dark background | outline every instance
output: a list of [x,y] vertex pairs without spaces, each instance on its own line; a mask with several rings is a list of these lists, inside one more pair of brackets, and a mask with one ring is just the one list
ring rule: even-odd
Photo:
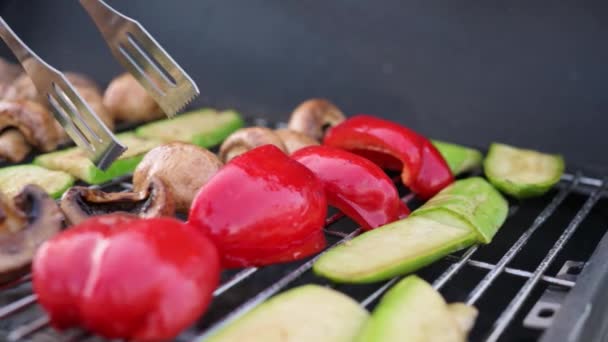
[[[245,114],[285,120],[295,105],[306,98],[321,96],[331,99],[348,114],[369,113],[397,120],[432,137],[484,147],[492,140],[565,154],[569,166],[584,166],[595,173],[608,172],[608,115],[608,98],[604,90],[608,77],[608,7],[601,1],[536,1],[406,0],[372,1],[351,0],[317,1],[141,0],[108,2],[141,22],[189,73],[199,85],[201,96],[195,104],[237,109]],[[77,0],[3,0],[1,13],[17,33],[48,62],[60,68],[86,72],[105,84],[121,70]]]

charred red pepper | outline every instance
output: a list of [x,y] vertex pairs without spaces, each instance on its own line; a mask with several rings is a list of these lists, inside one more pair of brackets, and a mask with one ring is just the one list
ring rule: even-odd
[[401,201],[393,181],[375,164],[367,159],[344,150],[326,146],[310,146],[301,149],[292,154],[292,158],[303,164],[316,174],[324,185],[328,204],[337,208],[361,225],[361,227],[367,230],[389,223],[410,212]]
[[251,150],[235,158],[228,163],[206,184],[200,190],[194,200],[190,210],[188,222],[210,236],[220,249],[223,266],[230,267],[258,266],[295,260],[321,251],[326,243],[322,230],[327,210],[327,202],[322,184],[312,172],[272,145],[266,145]]
[[171,218],[140,219],[132,216],[115,214],[94,217],[58,235],[41,246],[36,255],[33,264],[33,286],[39,302],[49,315],[53,326],[60,329],[76,326],[81,326],[107,338],[121,338],[140,341],[170,340],[195,321],[205,310],[219,281],[220,263],[217,251],[211,241],[193,227]]
[[373,161],[381,167],[388,169],[396,169],[401,171],[402,182],[422,198],[426,199],[431,197],[444,187],[453,182],[453,175],[444,159],[428,139],[405,127],[390,121],[367,115],[357,115],[346,120],[328,131],[324,139],[325,145],[341,148],[363,156]]

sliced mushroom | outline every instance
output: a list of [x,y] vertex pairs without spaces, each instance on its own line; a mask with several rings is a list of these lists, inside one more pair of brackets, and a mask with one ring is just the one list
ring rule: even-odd
[[62,226],[62,217],[61,212],[55,201],[47,195],[43,189],[34,185],[27,185],[12,201],[0,194],[0,282],[4,283],[13,280],[26,272],[36,251],[41,244],[59,232]]
[[219,156],[222,161],[227,162],[239,155],[254,148],[264,145],[271,144],[286,152],[287,148],[279,136],[273,130],[263,127],[249,127],[247,128],[243,128],[236,131],[226,138],[220,147]]
[[198,146],[181,142],[174,142],[156,147],[147,153],[139,164],[134,173],[133,178],[134,189],[140,189],[150,178],[155,177],[160,179],[168,185],[175,201],[176,210],[179,212],[187,212],[194,198],[198,191],[222,166],[221,161],[211,152]]
[[115,120],[130,122],[138,122],[147,121],[160,118],[164,115],[163,112],[155,101],[131,74],[125,73],[112,80],[105,92],[103,98],[103,103]]
[[281,139],[285,146],[288,154],[291,154],[296,151],[304,147],[315,145],[319,145],[319,142],[307,135],[303,133],[289,129],[278,129],[274,131]]
[[12,162],[19,162],[23,160],[28,155],[31,150],[31,146],[26,140],[22,133],[18,129],[10,128],[0,133],[0,159],[6,160]]
[[16,128],[21,132],[29,144],[43,151],[50,151],[56,148],[60,140],[60,133],[57,131],[56,122],[48,110],[39,104],[31,101],[22,101],[18,102],[0,101],[0,132],[10,128]]
[[328,128],[336,125],[345,120],[345,117],[341,110],[332,103],[324,99],[310,99],[302,103],[293,111],[288,124],[288,128],[305,134],[319,141],[323,138],[325,132]]
[[120,192],[110,193],[99,190],[81,186],[76,186],[69,189],[62,197],[60,204],[61,209],[65,216],[67,223],[74,225],[79,223],[92,216],[118,212],[123,212],[135,215],[144,218],[148,218],[166,216],[173,216],[175,212],[175,203],[169,187],[161,180],[157,178],[151,178],[141,190],[133,192]]

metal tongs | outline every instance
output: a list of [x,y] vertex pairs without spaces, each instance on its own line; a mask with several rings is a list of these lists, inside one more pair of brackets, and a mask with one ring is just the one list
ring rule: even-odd
[[[121,63],[143,86],[170,118],[199,94],[198,88],[192,80],[139,23],[119,13],[100,0],[79,0],[91,16],[104,37],[114,55]],[[88,157],[101,169],[106,169],[127,149],[103,123],[62,73],[48,64],[33,52],[10,28],[0,16],[0,36],[15,55],[41,95],[48,99],[53,114],[74,142],[87,153]]]

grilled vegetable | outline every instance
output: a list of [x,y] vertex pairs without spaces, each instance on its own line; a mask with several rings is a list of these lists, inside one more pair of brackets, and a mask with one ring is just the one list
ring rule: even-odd
[[345,120],[345,117],[341,110],[328,100],[322,99],[310,99],[301,103],[292,113],[288,125],[288,129],[294,131],[302,133],[316,140],[321,140],[325,134],[327,129],[339,124]]
[[362,157],[346,151],[326,146],[310,146],[299,150],[293,154],[292,158],[301,163],[314,172],[324,185],[328,204],[337,208],[367,230],[392,222],[405,215],[409,214],[409,211],[401,201],[398,193],[392,180],[377,166],[372,162]]
[[497,191],[481,178],[472,178],[458,181],[438,194],[425,205],[411,214],[408,218],[386,225],[365,233],[348,242],[333,248],[321,256],[313,266],[315,273],[337,282],[356,283],[366,283],[384,280],[397,275],[410,273],[450,253],[466,247],[476,242],[488,243],[506,218],[508,207],[506,202]]
[[0,192],[11,198],[17,195],[26,185],[31,184],[37,185],[41,188],[53,198],[58,198],[74,183],[74,179],[70,174],[60,171],[53,171],[34,165],[18,165],[2,168],[0,170]]
[[57,123],[49,111],[44,107],[36,102],[28,101],[14,102],[4,101],[0,101],[0,132],[14,131],[12,136],[3,138],[5,146],[0,152],[4,152],[0,157],[0,159],[7,159],[15,162],[20,161],[24,158],[32,147],[44,152],[53,150],[57,147],[61,140],[62,131],[59,130]]
[[146,188],[151,179],[156,178],[160,179],[167,187],[172,196],[175,203],[175,208],[178,212],[187,213],[196,194],[199,190],[223,165],[216,155],[205,149],[191,144],[179,142],[173,142],[156,147],[147,153],[137,167],[133,175],[133,185],[135,190],[140,191]]
[[61,200],[60,206],[65,216],[66,222],[72,225],[76,225],[92,216],[96,216],[118,212],[129,213],[144,218],[149,218],[167,216],[173,216],[175,213],[175,204],[173,196],[168,185],[158,178],[151,178],[139,191],[121,192],[107,192],[97,189],[92,189],[88,187],[78,186],[70,188],[63,196]]
[[99,169],[87,158],[85,152],[76,147],[49,153],[39,156],[34,160],[34,164],[53,170],[58,170],[66,172],[81,180],[91,184],[100,184],[115,178],[132,172],[141,160],[146,152],[159,145],[159,141],[138,138],[132,133],[117,134],[117,138],[128,147],[127,151],[116,160],[107,170],[103,171]]
[[564,171],[565,165],[563,158],[559,155],[554,155],[546,154],[532,150],[522,149],[503,144],[493,143],[490,147],[487,158],[484,163],[484,170],[487,177],[493,185],[503,192],[517,198],[525,198],[542,195],[558,182]]
[[229,135],[220,146],[219,155],[220,159],[224,162],[227,162],[239,155],[257,147],[270,144],[275,146],[285,153],[287,150],[281,138],[273,130],[263,127],[248,127],[246,128],[242,128]]
[[457,181],[443,190],[414,212],[412,216],[420,215],[444,223],[444,224],[477,232],[478,236],[478,241],[485,244],[490,243],[492,238],[505,220],[508,213],[508,202],[486,181],[478,176]]
[[0,160],[5,160],[11,162],[19,162],[25,159],[27,155],[31,152],[32,146],[27,142],[25,137],[19,129],[13,128],[9,128],[0,132]]
[[480,151],[474,149],[459,145],[436,140],[432,140],[433,144],[441,154],[449,166],[453,174],[457,175],[475,170],[481,167],[483,157]]
[[300,132],[289,129],[278,129],[274,131],[279,137],[282,141],[285,146],[287,153],[291,154],[300,149],[308,146],[319,145],[319,142],[305,134]]
[[343,149],[359,154],[373,161],[382,168],[400,170],[403,184],[407,186],[415,193],[425,199],[431,197],[443,188],[453,182],[453,176],[446,162],[430,141],[407,128],[393,122],[366,115],[359,115],[350,118],[329,130],[324,139],[324,144]]
[[219,112],[212,109],[200,109],[195,111],[183,114],[171,119],[167,119],[158,121],[141,126],[136,129],[136,133],[139,137],[157,139],[166,142],[181,141],[195,144],[207,148],[212,147],[219,144],[234,131],[243,126],[244,122],[238,113],[234,111],[225,111]]
[[134,77],[129,73],[124,73],[113,79],[108,86],[103,96],[103,104],[111,114],[115,120],[127,122],[142,122],[160,118],[164,116],[163,112],[155,101]]
[[476,233],[469,230],[451,226],[422,217],[411,217],[385,225],[365,233],[348,242],[335,247],[326,252],[315,262],[313,269],[316,274],[340,283],[370,283],[388,279],[397,275],[410,273],[435,261],[448,254],[471,245],[476,241]]
[[461,330],[466,333],[470,332],[474,326],[476,320],[478,316],[478,310],[474,306],[468,305],[464,303],[452,303],[448,305],[448,309],[458,324]]
[[465,342],[467,334],[461,327],[452,314],[442,296],[423,280],[415,276],[409,276],[398,283],[385,294],[365,325],[356,341],[365,342],[390,342],[397,341],[420,342]]
[[319,252],[326,244],[322,230],[327,212],[327,204],[322,184],[309,169],[292,159],[273,145],[265,145],[249,151],[231,160],[201,188],[193,202],[189,215],[189,223],[193,225],[212,238],[220,250],[224,267],[256,266],[295,260]]
[[130,216],[115,214],[91,218],[59,234],[41,246],[36,255],[33,264],[33,286],[39,302],[49,315],[52,325],[60,330],[78,325],[107,338],[119,338],[128,340],[147,341],[170,340],[200,317],[205,310],[219,281],[219,258],[215,247],[205,236],[186,224],[172,218],[139,219]]
[[[101,92],[95,81],[88,77],[79,73],[67,71],[64,74],[78,92],[91,107],[108,128],[113,129],[114,125],[113,119],[104,105]],[[12,90],[5,95],[4,100],[23,102],[34,102],[45,109],[50,110],[49,103],[46,97],[39,94],[33,82],[27,74],[23,73],[12,83]],[[60,142],[68,141],[67,135],[60,124],[56,120],[51,120],[59,134]]]
[[318,285],[305,285],[290,290],[272,298],[241,318],[222,329],[207,339],[208,342],[230,342],[234,341],[265,342],[352,342],[369,316],[366,310],[360,307],[358,303],[341,293]]
[[27,272],[36,251],[41,244],[52,237],[60,231],[63,217],[55,201],[48,196],[44,190],[34,185],[27,185],[15,196],[10,198],[0,194],[0,210],[2,214],[0,218],[0,283],[11,281]]

